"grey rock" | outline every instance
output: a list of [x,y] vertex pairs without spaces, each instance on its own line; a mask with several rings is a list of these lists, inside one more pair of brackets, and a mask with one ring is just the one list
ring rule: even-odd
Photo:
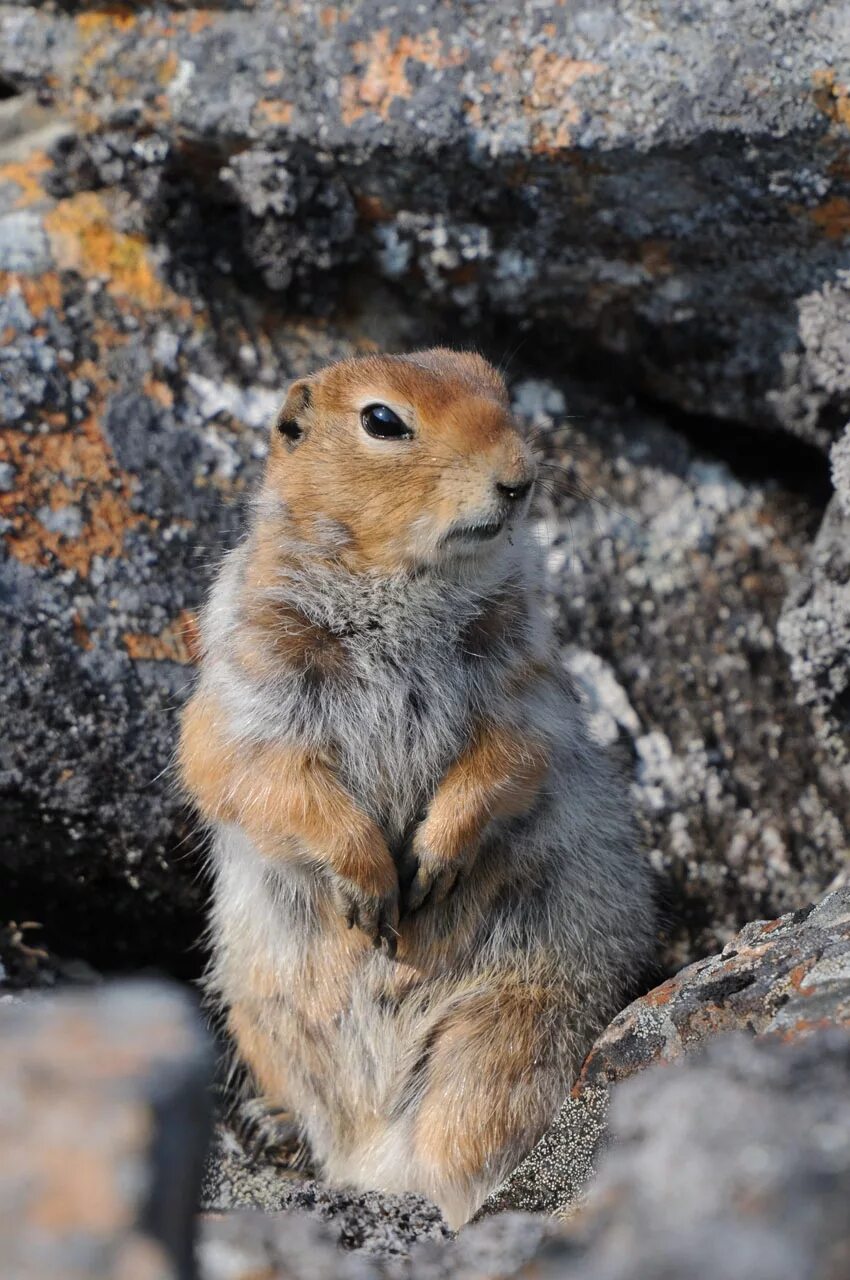
[[819,736],[839,764],[850,786],[850,427],[832,449],[832,473],[836,489],[805,566],[786,598],[778,629],[779,640],[791,658],[791,672],[798,685],[798,700],[815,711]]
[[588,1054],[579,1077],[553,1126],[523,1163],[487,1201],[481,1215],[511,1210],[567,1214],[580,1202],[608,1140],[608,1106],[618,1082],[646,1072],[656,1064],[668,1064],[695,1053],[700,1045],[737,1029],[785,1043],[802,1040],[826,1026],[850,1030],[850,888],[828,895],[821,903],[772,921],[753,921],[717,955],[694,963],[635,1001],[615,1017]]
[[222,1218],[207,1218],[202,1222],[198,1253],[201,1280],[252,1280],[257,1273],[287,1280],[319,1280],[338,1276],[346,1280],[448,1280],[493,1280],[526,1274],[530,1276],[545,1241],[561,1233],[556,1221],[520,1214],[508,1214],[463,1231],[456,1241],[421,1240],[403,1255],[381,1257],[360,1252],[341,1252],[329,1227],[299,1213],[249,1214],[242,1212]]
[[[203,907],[199,842],[171,771],[178,710],[192,681],[193,614],[204,597],[212,566],[241,530],[240,505],[263,460],[266,424],[288,381],[318,363],[356,350],[355,344],[323,326],[306,327],[266,317],[258,305],[219,293],[224,318],[215,325],[200,296],[177,293],[163,282],[150,244],[127,237],[105,203],[55,202],[39,191],[27,212],[59,254],[58,270],[12,275],[0,302],[0,412],[4,427],[0,449],[0,613],[4,636],[0,701],[5,728],[0,749],[0,812],[4,832],[3,863],[5,917],[45,924],[44,942],[61,955],[83,957],[97,967],[153,965],[181,973],[197,972]],[[250,382],[243,368],[246,350],[253,353]]]
[[358,1249],[380,1257],[406,1256],[415,1241],[448,1239],[451,1234],[436,1206],[419,1195],[383,1195],[376,1192],[361,1193],[330,1187],[310,1178],[299,1177],[288,1171],[245,1155],[235,1137],[224,1124],[218,1124],[206,1163],[200,1204],[206,1213],[230,1212],[249,1209],[261,1210],[267,1215],[301,1210],[327,1224],[329,1237],[344,1249]]
[[177,987],[151,983],[116,983],[90,992],[35,997],[0,1003],[0,1137],[4,1155],[0,1191],[0,1272],[17,1280],[96,1280],[120,1276],[132,1280],[187,1280],[193,1272],[193,1216],[208,1126],[206,1087],[210,1068],[207,1040],[192,1002]]
[[612,1147],[601,1160],[599,1176],[570,1234],[585,1254],[578,1264],[563,1269],[563,1246],[554,1242],[536,1262],[541,1280],[565,1274],[580,1280],[646,1280],[678,1276],[704,1280],[780,1280],[837,1280],[850,1265],[850,1230],[846,1210],[850,1179],[850,1036],[835,1030],[790,1047],[778,1041],[753,1043],[744,1036],[723,1038],[700,1055],[673,1067],[657,1067],[617,1087],[611,1109]]
[[[0,73],[19,85],[48,89],[63,112],[84,121],[64,181],[85,186],[123,186],[145,199],[152,231],[177,248],[191,226],[203,225],[232,270],[241,253],[266,285],[313,304],[339,296],[352,267],[402,283],[418,299],[446,308],[475,335],[492,315],[537,332],[557,361],[614,355],[622,376],[690,412],[715,418],[783,428],[823,447],[850,408],[845,333],[849,185],[843,160],[850,107],[850,7],[846,1],[697,0],[686,6],[641,0],[518,10],[511,0],[453,9],[405,1],[390,12],[376,0],[359,0],[341,10],[310,0],[294,12],[281,0],[213,7],[201,23],[180,10],[143,6],[131,17],[83,23],[62,11],[5,5],[0,18]],[[110,71],[119,62],[126,74],[117,87]]]
[[846,875],[850,790],[829,746],[817,744],[813,712],[795,705],[795,687],[775,631],[783,599],[808,555],[811,514],[806,505],[779,488],[738,478],[724,465],[701,457],[659,422],[634,406],[608,407],[571,384],[560,383],[565,411],[553,415],[540,408],[540,392],[521,383],[515,389],[515,404],[543,451],[539,533],[548,553],[550,598],[566,667],[586,701],[591,731],[625,758],[634,775],[634,794],[652,861],[665,883],[672,928],[662,962],[669,973],[693,957],[723,947],[744,920],[802,907]]

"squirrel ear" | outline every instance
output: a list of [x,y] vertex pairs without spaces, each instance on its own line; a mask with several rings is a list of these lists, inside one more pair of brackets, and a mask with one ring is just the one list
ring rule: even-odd
[[310,385],[308,379],[298,379],[290,388],[285,401],[274,422],[274,429],[281,437],[289,449],[293,448],[304,438],[305,428],[300,419],[311,403],[312,398]]

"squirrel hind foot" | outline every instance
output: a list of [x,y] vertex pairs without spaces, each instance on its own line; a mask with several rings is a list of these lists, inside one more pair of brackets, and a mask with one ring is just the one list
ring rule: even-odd
[[241,1101],[234,1106],[228,1117],[228,1124],[250,1164],[265,1164],[310,1176],[313,1171],[312,1155],[302,1131],[292,1111],[281,1104],[265,1097],[253,1097]]

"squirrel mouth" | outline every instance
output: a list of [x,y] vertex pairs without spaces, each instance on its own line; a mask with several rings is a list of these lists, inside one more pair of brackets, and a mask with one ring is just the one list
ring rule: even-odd
[[486,541],[494,538],[502,531],[505,522],[502,518],[484,523],[470,524],[456,526],[449,531],[445,537],[445,541],[467,540],[474,541]]

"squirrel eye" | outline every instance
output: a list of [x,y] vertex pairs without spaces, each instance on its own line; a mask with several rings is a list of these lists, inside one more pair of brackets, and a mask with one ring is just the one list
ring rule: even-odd
[[374,404],[365,407],[361,413],[361,423],[367,434],[377,439],[409,439],[412,435],[411,430],[394,411],[384,404]]

